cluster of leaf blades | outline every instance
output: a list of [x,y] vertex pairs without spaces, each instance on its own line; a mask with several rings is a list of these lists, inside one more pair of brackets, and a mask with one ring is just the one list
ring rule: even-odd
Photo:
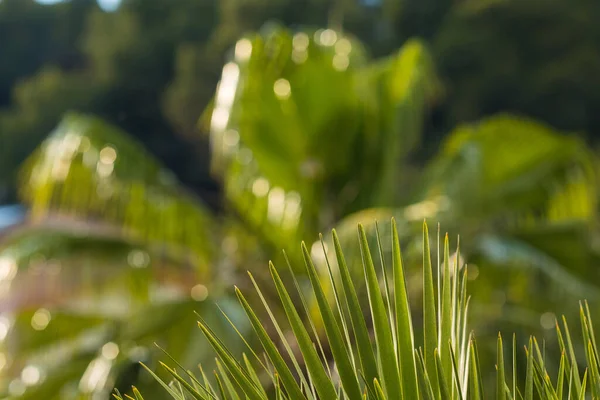
[[[476,341],[472,332],[466,331],[469,302],[466,287],[466,270],[450,260],[449,241],[446,234],[443,249],[443,261],[432,267],[430,243],[427,225],[423,228],[423,331],[422,346],[416,346],[396,223],[392,219],[392,282],[388,282],[386,275],[377,273],[363,227],[359,225],[358,231],[365,281],[368,291],[370,318],[362,310],[335,231],[333,237],[340,280],[335,281],[325,247],[323,249],[335,300],[329,302],[307,247],[302,245],[306,268],[326,333],[327,343],[322,342],[315,333],[314,324],[306,307],[307,303],[295,277],[294,282],[309,320],[311,330],[306,327],[276,267],[270,263],[270,271],[296,342],[291,344],[280,323],[275,319],[256,282],[252,279],[258,294],[278,334],[277,341],[271,338],[254,310],[240,291],[236,292],[262,346],[262,351],[248,347],[254,363],[244,354],[241,360],[229,351],[227,347],[202,320],[197,323],[217,354],[217,368],[211,381],[200,366],[201,377],[197,379],[192,372],[161,364],[173,378],[169,384],[147,368],[174,399],[340,399],[483,399],[493,397],[493,391],[484,388]],[[500,399],[569,399],[600,398],[600,365],[595,337],[588,306],[586,302],[579,307],[585,350],[585,372],[580,370],[565,318],[561,327],[556,323],[558,340],[562,352],[556,379],[552,379],[545,366],[545,353],[533,336],[525,348],[526,371],[517,371],[516,339],[512,344],[512,371],[507,374],[503,339],[499,334],[497,342],[496,383],[495,398]],[[133,397],[115,392],[116,399],[144,399],[139,391],[133,387]],[[334,363],[328,363],[324,350],[325,344],[330,349]],[[381,256],[381,241],[378,233],[378,248]],[[379,264],[385,271],[385,262],[382,257]],[[277,342],[282,345],[284,356],[280,352]],[[297,345],[299,352],[292,351],[292,345]]]

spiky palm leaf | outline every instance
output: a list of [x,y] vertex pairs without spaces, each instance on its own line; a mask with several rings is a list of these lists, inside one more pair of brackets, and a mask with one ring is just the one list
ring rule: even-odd
[[[217,385],[204,377],[197,379],[193,373],[162,364],[171,377],[171,382],[160,380],[173,399],[220,399],[245,397],[249,399],[395,399],[481,399],[492,397],[494,387],[483,387],[483,368],[474,334],[468,330],[468,313],[470,298],[466,291],[467,269],[451,261],[448,236],[444,239],[443,263],[436,268],[432,265],[428,228],[423,226],[422,310],[423,337],[414,334],[405,276],[396,224],[392,219],[391,239],[393,280],[390,284],[382,273],[378,275],[363,227],[359,225],[359,240],[363,263],[364,285],[368,287],[368,311],[358,308],[355,288],[348,272],[335,230],[333,235],[341,280],[335,287],[336,300],[332,307],[326,300],[314,265],[304,245],[305,265],[319,309],[319,316],[326,325],[326,338],[315,337],[299,318],[299,312],[308,313],[294,304],[292,297],[298,294],[288,290],[281,277],[282,271],[271,265],[271,274],[287,316],[293,335],[273,339],[267,335],[259,316],[262,312],[249,304],[245,296],[237,289],[237,295],[262,345],[261,349],[249,347],[254,363],[231,352],[204,320],[197,323],[210,342],[222,365],[215,374]],[[580,309],[585,358],[578,358],[567,323],[556,324],[559,347],[563,350],[555,380],[549,376],[544,350],[535,338],[531,337],[523,355],[526,365],[524,370],[517,369],[517,348],[513,339],[512,374],[507,374],[503,340],[499,334],[497,341],[495,399],[551,399],[595,397],[600,395],[599,360],[588,303],[582,303]],[[286,349],[298,346],[299,352],[279,352],[277,343],[281,341]],[[324,347],[331,350],[332,362],[318,351]],[[280,329],[285,322],[272,319],[272,323]],[[435,275],[442,277],[436,290]],[[135,399],[142,399],[142,395],[134,389]],[[579,369],[578,361],[587,367],[584,372]],[[131,398],[117,393],[116,399]],[[372,327],[373,337],[369,336],[367,326]],[[267,310],[275,305],[263,302]]]

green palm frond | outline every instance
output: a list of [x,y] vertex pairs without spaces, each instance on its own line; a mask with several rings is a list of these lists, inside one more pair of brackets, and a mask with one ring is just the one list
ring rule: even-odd
[[[238,334],[229,330],[230,324],[220,313],[219,309],[202,297],[181,288],[177,291],[167,283],[135,276],[118,288],[113,284],[92,293],[73,292],[65,304],[46,304],[22,309],[17,313],[5,313],[0,321],[5,336],[1,349],[5,363],[0,378],[0,395],[14,394],[21,390],[17,385],[21,385],[23,392],[20,398],[27,399],[43,398],[51,400],[72,399],[90,396],[106,398],[114,387],[127,388],[132,383],[141,384],[147,389],[156,386],[154,381],[139,377],[139,361],[155,366],[164,354],[155,347],[154,342],[166,347],[187,368],[192,368],[200,362],[208,367],[212,365],[213,355],[204,338],[194,333],[194,311],[206,319],[220,336],[232,342]],[[208,298],[219,302],[220,308],[239,321],[240,307],[226,295],[214,292]],[[127,285],[135,285],[151,288],[153,296],[145,300],[135,298]],[[240,332],[247,333],[249,326],[242,321],[236,325]],[[161,399],[162,395],[157,394],[149,399]]]
[[427,46],[419,40],[410,40],[395,54],[388,58],[377,62],[372,69],[368,86],[376,88],[375,104],[371,105],[376,111],[373,120],[369,120],[365,129],[369,131],[365,140],[367,145],[373,149],[369,162],[378,164],[380,175],[375,180],[374,190],[368,204],[394,205],[399,194],[394,191],[395,184],[401,180],[406,171],[403,165],[412,151],[420,145],[425,117],[428,111],[441,94],[441,84],[438,78]]
[[[137,362],[142,360],[153,365],[161,354],[152,345],[157,342],[168,348],[185,365],[192,367],[199,362],[208,363],[213,359],[204,339],[193,334],[193,311],[210,320],[223,336],[230,335],[229,324],[206,299],[218,299],[220,307],[238,321],[241,308],[214,282],[202,279],[202,275],[188,259],[171,257],[160,248],[150,247],[143,242],[123,239],[100,229],[90,229],[90,223],[83,224],[76,229],[65,229],[55,223],[22,227],[4,238],[0,253],[0,313],[1,350],[3,366],[0,376],[0,394],[24,392],[21,398],[74,399],[80,396],[107,396],[115,385],[127,387],[128,382],[142,383],[145,387],[152,387],[154,381],[140,380]],[[248,326],[242,323],[237,328],[246,333]],[[33,378],[22,379],[29,372]]]
[[[354,76],[358,67],[365,64],[364,51],[359,43],[352,38],[330,30],[301,32],[294,34],[276,25],[264,29],[262,33],[240,39],[236,44],[233,60],[224,66],[211,114],[210,131],[213,171],[223,178],[227,198],[251,227],[277,248],[317,231],[318,210],[326,183],[350,168],[350,160],[341,154],[352,153],[359,131],[359,108],[358,85]],[[300,252],[291,255],[294,260],[301,259]],[[344,131],[344,136],[336,135],[340,130]]]
[[[271,265],[271,272],[287,316],[287,322],[291,325],[298,351],[289,355],[306,367],[296,372],[284,361],[257,316],[259,310],[249,306],[245,296],[238,290],[238,295],[266,352],[265,359],[258,357],[252,365],[244,355],[244,364],[211,329],[205,321],[199,321],[199,326],[217,354],[222,366],[216,373],[216,382],[227,382],[226,389],[217,389],[207,380],[201,381],[188,372],[164,365],[171,379],[161,380],[149,369],[173,398],[220,399],[245,397],[249,399],[392,399],[483,399],[493,392],[496,399],[562,399],[566,393],[571,398],[596,398],[600,393],[599,361],[594,330],[587,301],[579,305],[584,359],[575,351],[571,333],[566,323],[556,324],[558,342],[562,352],[558,374],[550,376],[547,368],[551,360],[546,359],[545,350],[535,338],[531,337],[523,355],[527,367],[517,371],[516,343],[513,339],[512,373],[508,374],[503,337],[498,335],[496,345],[497,352],[495,386],[488,388],[484,382],[478,347],[472,332],[468,331],[469,297],[466,290],[467,269],[451,261],[448,236],[444,240],[442,265],[437,268],[431,266],[428,227],[423,226],[423,338],[413,332],[410,302],[406,295],[406,279],[395,221],[392,220],[393,285],[382,285],[382,276],[377,273],[364,229],[359,225],[359,239],[363,260],[364,283],[368,288],[369,310],[362,310],[358,320],[356,311],[351,308],[355,294],[352,280],[345,280],[336,288],[337,300],[333,306],[324,300],[320,282],[316,279],[316,269],[306,250],[305,264],[318,305],[319,315],[327,325],[324,345],[331,349],[331,359],[320,357],[314,342],[320,339],[311,337],[299,318],[300,309],[295,306],[277,268]],[[334,232],[335,246],[342,275],[348,273]],[[374,331],[367,343],[361,333],[363,321]],[[371,368],[369,359],[376,359],[376,368]],[[438,286],[434,279],[436,275],[442,277]],[[251,354],[257,355],[257,349],[250,347]],[[127,399],[117,392],[116,399]],[[138,391],[134,391],[136,398],[142,398]],[[272,320],[277,325],[285,322]]]
[[129,240],[141,241],[152,246],[162,246],[163,250],[179,258],[185,257],[201,271],[208,275],[208,266],[214,255],[211,215],[198,200],[183,192],[172,175],[138,144],[121,131],[96,118],[74,114],[69,114],[33,155],[26,162],[21,174],[21,196],[31,209],[31,223],[46,222],[50,219],[66,227],[88,222],[93,230],[100,224],[100,229],[114,236]]
[[[136,305],[148,301],[153,282],[169,285],[184,296],[188,295],[195,281],[211,287],[210,281],[204,280],[187,258],[169,257],[159,249],[146,246],[140,242],[123,240],[98,231],[64,231],[54,226],[22,228],[4,240],[0,250],[0,260],[5,272],[6,280],[10,280],[10,289],[0,293],[1,311],[11,313],[38,307],[52,307],[70,302],[81,296],[97,297],[102,293],[113,296],[124,296],[118,309],[118,314],[128,313]],[[111,308],[96,304],[96,311],[108,316],[112,314]]]
[[[313,236],[342,216],[371,204],[393,204],[398,195],[393,188],[403,171],[398,166],[420,142],[423,117],[433,101],[439,96],[440,88],[428,50],[421,41],[410,41],[395,54],[387,58],[370,62],[361,44],[351,36],[330,29],[292,32],[277,26],[270,26],[258,34],[237,41],[231,61],[225,65],[214,102],[203,120],[209,122],[213,171],[224,180],[226,196],[247,224],[277,248],[307,236]],[[289,258],[300,263],[301,253],[293,251]]]
[[[600,188],[595,166],[596,158],[579,138],[564,135],[540,123],[510,115],[501,115],[459,127],[450,134],[439,152],[427,167],[420,192],[414,196],[414,202],[403,207],[367,209],[345,218],[336,225],[343,246],[353,239],[353,224],[364,223],[370,242],[374,243],[375,227],[372,221],[395,217],[408,255],[407,262],[414,265],[420,256],[418,233],[420,221],[424,218],[438,220],[449,229],[461,231],[464,245],[461,253],[473,267],[474,275],[479,281],[474,293],[480,296],[480,305],[494,304],[491,293],[501,293],[502,303],[515,304],[541,315],[553,307],[567,313],[563,305],[582,296],[591,301],[599,299],[600,291],[595,279],[598,275],[594,266],[597,255],[592,234],[597,218],[597,195]],[[357,260],[356,249],[347,245],[349,260]],[[497,313],[484,313],[492,319],[503,318]],[[361,267],[355,261],[350,268],[355,271]],[[391,254],[391,247],[384,246],[385,253]],[[555,295],[547,300],[548,289]]]
[[[21,196],[30,208],[29,218],[23,226],[3,238],[0,254],[2,277],[2,328],[5,338],[2,343],[3,366],[0,378],[0,394],[23,392],[22,398],[66,399],[81,396],[107,396],[115,385],[139,382],[137,361],[144,360],[152,364],[157,357],[152,345],[156,340],[168,347],[178,346],[174,353],[188,367],[211,359],[204,341],[188,335],[193,332],[184,322],[193,309],[220,325],[227,320],[213,320],[218,311],[201,303],[209,296],[220,299],[222,307],[235,311],[229,304],[228,294],[213,284],[215,252],[215,231],[211,215],[198,200],[183,191],[171,175],[139,145],[119,130],[93,117],[69,114],[36,152],[26,162],[21,174]],[[34,378],[22,380],[28,370]],[[146,317],[149,313],[156,316],[150,322]],[[57,368],[67,363],[70,368]]]
[[479,218],[494,213],[503,223],[521,226],[530,222],[561,223],[568,221],[589,221],[596,215],[598,191],[598,177],[596,172],[594,156],[583,141],[578,138],[564,135],[540,123],[508,115],[497,115],[472,124],[461,126],[450,134],[437,157],[430,164],[426,196],[444,196],[448,203],[447,212],[459,218]]

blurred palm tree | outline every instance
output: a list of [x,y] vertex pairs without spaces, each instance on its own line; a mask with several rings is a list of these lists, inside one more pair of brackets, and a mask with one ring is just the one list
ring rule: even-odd
[[[202,204],[179,186],[172,175],[139,145],[122,132],[93,117],[69,114],[23,166],[21,196],[30,209],[27,222],[8,236],[3,242],[0,260],[2,299],[0,333],[4,339],[1,361],[7,390],[11,395],[22,394],[24,398],[76,398],[81,395],[108,396],[115,384],[128,384],[136,380],[137,360],[152,359],[154,341],[179,347],[186,363],[192,365],[204,356],[203,343],[181,320],[193,321],[192,309],[219,322],[218,310],[202,302],[209,296],[214,299],[220,299],[219,288],[212,284],[218,231],[213,217]],[[229,307],[227,299],[221,299],[221,307]]]
[[[412,249],[421,248],[420,225],[423,219],[439,221],[446,229],[462,233],[470,247],[463,248],[463,257],[472,264],[473,278],[485,279],[490,285],[479,284],[476,296],[484,296],[498,311],[518,304],[535,313],[537,321],[550,307],[545,297],[551,289],[557,304],[552,308],[561,312],[564,298],[600,298],[596,281],[598,188],[597,158],[582,140],[521,116],[503,114],[458,127],[449,133],[435,156],[420,167],[411,159],[421,142],[423,120],[433,102],[441,96],[441,87],[424,44],[409,40],[398,53],[376,63],[365,63],[365,51],[354,41],[329,30],[291,35],[276,29],[269,34],[241,39],[235,49],[233,61],[225,66],[213,107],[206,112],[203,121],[210,127],[214,171],[223,178],[227,198],[239,216],[270,240],[275,248],[283,248],[294,240],[315,240],[317,233],[336,226],[340,235],[354,241],[356,221],[369,226],[375,218],[385,219],[394,214],[404,230],[404,240],[414,242]],[[299,226],[286,230],[286,220],[297,211],[300,203]],[[316,49],[327,52],[330,57],[309,57]],[[503,315],[511,319],[519,314],[512,311]],[[323,62],[319,69],[310,65]],[[315,242],[315,255],[321,244]],[[348,96],[349,88],[357,95]]]
[[[314,239],[320,230],[367,204],[392,204],[394,198],[385,182],[393,181],[402,172],[389,167],[418,143],[421,118],[439,89],[427,51],[420,42],[410,42],[394,56],[371,63],[359,42],[332,29],[293,34],[277,26],[239,40],[234,49],[231,62],[226,65],[214,102],[202,120],[210,126],[214,173],[223,179],[229,213],[214,216],[202,203],[184,190],[164,167],[126,134],[96,118],[69,113],[38,150],[26,161],[21,174],[21,197],[30,210],[27,222],[3,241],[0,257],[3,306],[1,317],[3,385],[8,394],[34,398],[106,397],[114,385],[125,387],[137,379],[137,360],[153,363],[158,352],[150,344],[157,341],[191,368],[205,357],[204,341],[189,329],[194,310],[224,326],[228,323],[205,299],[217,300],[221,308],[233,309],[226,291],[219,286],[241,267],[259,272],[267,255],[301,238]],[[299,254],[292,250],[288,254],[294,265]],[[358,190],[367,183],[372,194]]]
[[[193,309],[217,322],[210,325],[225,328],[228,322],[205,299],[215,300],[233,316],[237,313],[224,286],[242,269],[250,269],[259,280],[265,271],[265,260],[286,261],[275,251],[284,248],[293,267],[301,265],[299,251],[286,246],[305,239],[318,255],[317,233],[337,226],[342,241],[350,239],[350,226],[395,214],[404,240],[408,265],[420,256],[420,223],[424,218],[440,221],[445,228],[467,236],[470,247],[463,249],[463,258],[476,265],[470,278],[484,280],[475,293],[498,311],[487,316],[519,316],[505,311],[507,304],[518,304],[538,316],[551,304],[529,294],[536,290],[546,294],[546,284],[557,283],[563,294],[597,298],[599,291],[592,283],[597,202],[596,160],[583,143],[528,120],[504,115],[452,131],[436,156],[422,169],[410,159],[420,144],[424,117],[443,92],[425,44],[411,39],[396,54],[373,62],[356,39],[330,29],[292,33],[275,25],[260,33],[239,39],[224,70],[213,102],[200,119],[210,133],[213,171],[223,182],[227,213],[213,216],[201,202],[186,192],[156,160],[124,133],[92,117],[70,114],[23,166],[21,196],[31,209],[28,223],[4,241],[0,259],[3,306],[0,323],[4,349],[0,358],[6,391],[34,398],[64,399],[107,395],[114,384],[123,388],[138,378],[135,361],[157,362],[151,343],[156,340],[191,369],[209,353],[203,341],[189,329]],[[222,329],[223,341],[230,341],[231,329]],[[389,251],[386,243],[381,246],[384,261]],[[518,266],[517,272],[506,273],[506,268]],[[349,254],[350,265],[359,258]]]

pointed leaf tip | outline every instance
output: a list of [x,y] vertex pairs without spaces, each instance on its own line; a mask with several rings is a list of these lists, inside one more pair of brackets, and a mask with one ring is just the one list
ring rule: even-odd
[[307,253],[308,254],[309,254],[306,244],[303,240],[301,243],[301,247],[302,251]]

